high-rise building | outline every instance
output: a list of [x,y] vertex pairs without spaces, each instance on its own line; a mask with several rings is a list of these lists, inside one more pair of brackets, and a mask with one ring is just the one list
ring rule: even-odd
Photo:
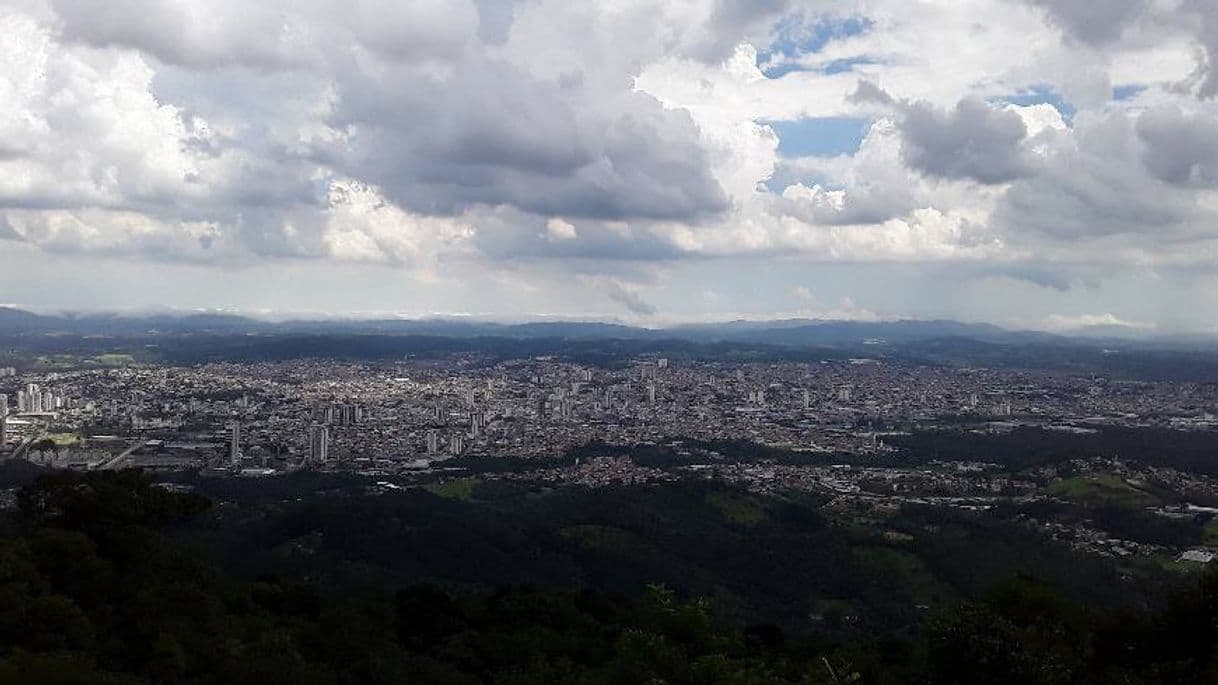
[[229,456],[230,462],[233,466],[239,466],[243,457],[240,444],[241,440],[241,426],[240,421],[233,421],[230,426],[231,432]]
[[449,440],[449,450],[451,455],[458,456],[462,454],[464,450],[464,440],[460,434],[453,434]]
[[427,436],[427,452],[429,455],[433,455],[437,453],[439,449],[439,435],[438,431],[433,429],[428,431]]
[[655,404],[656,400],[656,385],[653,383],[649,383],[647,387],[647,396],[649,404]]
[[311,464],[318,465],[328,462],[329,458],[329,448],[330,440],[329,427],[321,423],[313,423],[310,427],[309,435],[310,443],[309,461]]
[[810,408],[810,395],[808,389],[802,389],[802,407],[806,410]]
[[8,402],[8,398],[6,394],[0,394],[0,450],[6,443],[8,414],[9,410]]

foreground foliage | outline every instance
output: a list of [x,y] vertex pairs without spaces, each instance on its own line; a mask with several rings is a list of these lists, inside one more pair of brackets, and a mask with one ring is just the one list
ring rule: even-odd
[[1103,614],[1066,600],[1050,586],[1027,578],[1013,578],[979,599],[931,616],[911,639],[841,641],[813,635],[792,636],[773,625],[732,626],[716,623],[706,602],[678,598],[673,592],[655,585],[635,599],[561,590],[516,588],[490,592],[457,592],[432,586],[322,593],[310,584],[274,577],[246,581],[230,576],[174,538],[174,530],[210,506],[203,497],[166,491],[137,472],[47,475],[20,492],[19,509],[0,540],[0,683],[396,683],[400,682],[495,683],[771,683],[918,682],[951,683],[1149,683],[1218,682],[1218,574],[1213,574],[1156,610]]

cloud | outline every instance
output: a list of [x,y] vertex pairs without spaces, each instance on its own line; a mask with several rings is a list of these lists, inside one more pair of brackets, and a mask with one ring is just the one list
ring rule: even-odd
[[1069,36],[1090,45],[1105,45],[1117,40],[1132,21],[1144,15],[1150,6],[1149,0],[1096,0],[1081,2],[1074,0],[1027,0],[1033,5],[1043,8],[1051,22],[1058,26]]
[[658,308],[644,299],[637,291],[637,287],[626,284],[614,279],[608,279],[603,282],[604,290],[609,299],[623,306],[631,313],[638,316],[648,317],[658,314]]
[[1140,321],[1134,321],[1123,319],[1111,313],[1102,313],[1100,314],[1090,314],[1068,315],[1054,314],[1050,315],[1043,320],[1042,325],[1045,330],[1061,332],[1075,332],[1090,329],[1115,328],[1144,331],[1155,329],[1154,324]]
[[[1187,189],[1170,185],[1157,176],[1172,176],[1180,173],[1174,162],[1160,161],[1153,145],[1146,154],[1155,174],[1148,173],[1135,121],[1122,111],[1085,117],[1078,122],[1072,135],[1058,138],[1049,149],[1036,175],[1015,181],[996,209],[994,220],[1008,227],[1027,244],[1029,230],[1063,239],[1077,240],[1092,237],[1126,235],[1156,242],[1166,233],[1177,233],[1202,217],[1193,192]],[[1151,124],[1152,139],[1161,137],[1157,124]]]
[[574,240],[578,235],[575,226],[565,220],[556,217],[547,221],[545,235],[548,240],[555,241]]
[[[509,296],[537,306],[610,298],[641,316],[654,309],[642,295],[663,278],[666,302],[700,302],[709,285],[727,301],[782,294],[793,277],[776,273],[813,264],[894,274],[891,292],[911,291],[889,307],[941,315],[968,294],[915,292],[927,273],[964,275],[982,282],[1047,297],[1080,298],[1076,310],[1123,312],[1111,295],[1149,269],[1164,277],[1213,272],[1218,259],[1217,5],[1209,0],[981,0],[971,3],[661,0],[602,3],[537,0],[290,1],[186,0],[17,0],[0,9],[0,228],[9,265],[40,256],[86,275],[107,261],[230,274],[314,268],[332,277],[300,280],[326,298],[345,269],[447,280],[418,299],[474,311],[485,298],[454,304],[465,284],[509,274],[521,285]],[[766,124],[824,118],[871,121],[865,137],[806,148],[846,152],[790,157],[799,137],[825,133]],[[758,268],[760,283],[730,289],[724,284],[747,268]],[[1001,293],[985,305],[1010,311],[1034,306]],[[555,295],[549,284],[590,278],[589,287]],[[387,285],[367,290],[375,298],[396,290]],[[493,306],[519,309],[505,293]],[[841,30],[846,17],[866,30]],[[835,292],[812,279],[812,292]]]
[[1032,162],[1024,145],[1028,132],[1023,119],[1012,111],[992,107],[976,97],[961,100],[952,110],[943,111],[926,102],[917,102],[906,105],[899,125],[904,145],[902,155],[909,166],[924,173],[948,179],[971,179],[988,184],[1007,182],[1030,174]]
[[1138,137],[1145,146],[1143,159],[1150,173],[1158,179],[1175,185],[1209,187],[1218,185],[1218,116],[1202,114],[1184,114],[1179,107],[1167,106],[1149,110],[1140,116],[1136,126]]

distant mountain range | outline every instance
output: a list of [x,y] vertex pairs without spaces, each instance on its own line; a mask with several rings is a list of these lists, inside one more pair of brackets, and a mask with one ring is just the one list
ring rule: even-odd
[[[336,334],[423,335],[459,338],[492,337],[523,339],[557,339],[590,340],[601,339],[752,343],[785,346],[828,346],[891,345],[947,339],[963,339],[999,345],[1085,341],[1121,340],[1120,332],[1102,328],[1073,337],[1040,332],[1015,331],[988,324],[965,323],[949,320],[904,320],[872,322],[796,319],[689,324],[658,328],[646,328],[613,323],[568,321],[507,323],[441,318],[407,319],[332,319],[271,321],[231,314],[204,313],[135,315],[107,313],[85,313],[45,315],[14,308],[0,308],[0,335],[54,335],[138,337],[164,335],[303,335]],[[1176,342],[1201,340],[1176,338]]]

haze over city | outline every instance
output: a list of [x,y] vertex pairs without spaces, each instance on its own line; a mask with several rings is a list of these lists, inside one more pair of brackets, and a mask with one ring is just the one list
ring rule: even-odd
[[610,2],[433,0],[399,3],[4,0],[0,16],[0,301],[41,311],[197,309],[272,314],[461,314],[492,318],[600,318],[648,325],[741,318],[954,319],[1065,333],[1096,326],[1168,333],[1212,333],[1218,325],[1218,106],[1218,10],[1207,0],[740,1]]

